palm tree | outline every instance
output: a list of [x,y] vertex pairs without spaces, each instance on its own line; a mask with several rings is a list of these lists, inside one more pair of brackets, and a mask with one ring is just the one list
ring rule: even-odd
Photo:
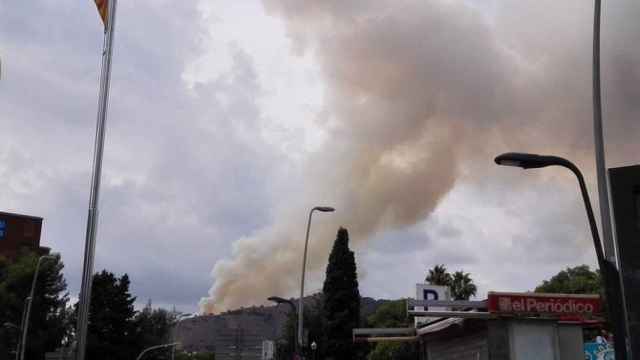
[[439,265],[435,265],[433,269],[429,269],[427,277],[426,276],[425,281],[432,285],[450,286],[452,282],[452,278],[450,273],[448,273],[446,268],[444,264]]
[[475,296],[477,291],[477,287],[476,286],[471,278],[469,273],[465,273],[462,271],[457,271],[453,274],[450,286],[451,292],[454,300],[469,300],[470,296]]

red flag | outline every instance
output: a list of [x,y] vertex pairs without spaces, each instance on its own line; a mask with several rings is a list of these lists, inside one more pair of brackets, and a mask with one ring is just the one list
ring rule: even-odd
[[94,0],[100,15],[105,26],[107,26],[108,14],[108,0]]

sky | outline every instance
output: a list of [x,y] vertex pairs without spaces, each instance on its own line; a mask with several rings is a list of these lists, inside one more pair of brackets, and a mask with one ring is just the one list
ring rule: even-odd
[[[505,151],[521,151],[554,154],[572,159],[584,172],[596,203],[591,104],[591,4],[580,1],[511,1],[413,0],[349,1],[275,0],[215,1],[121,0],[118,5],[95,269],[129,274],[138,304],[152,303],[186,312],[215,312],[264,302],[269,295],[295,296],[299,288],[301,257],[308,211],[315,205],[333,205],[337,212],[313,214],[306,292],[321,290],[329,250],[339,226],[347,227],[356,258],[361,294],[378,298],[414,297],[415,287],[435,263],[472,273],[481,297],[491,290],[527,291],[567,266],[596,263],[576,180],[563,168],[524,171],[496,166],[492,158]],[[79,290],[94,137],[103,28],[92,1],[50,0],[15,2],[0,0],[0,210],[44,217],[42,244],[62,254],[70,294],[76,297]],[[640,50],[635,45],[640,5],[628,0],[603,4],[602,71],[607,166],[637,164],[640,104]]]

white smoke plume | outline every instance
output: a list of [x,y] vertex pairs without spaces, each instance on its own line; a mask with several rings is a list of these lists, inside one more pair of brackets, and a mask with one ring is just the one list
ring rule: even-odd
[[[361,249],[371,235],[382,229],[406,227],[425,219],[457,181],[473,181],[500,151],[521,150],[570,156],[586,168],[592,167],[591,82],[591,39],[592,3],[581,1],[522,1],[390,0],[368,1],[263,0],[268,11],[285,19],[297,55],[312,50],[319,59],[327,86],[324,116],[329,142],[309,160],[305,187],[309,190],[283,205],[277,217],[278,222],[249,238],[236,240],[232,258],[217,263],[213,269],[214,283],[209,296],[201,302],[203,311],[208,313],[264,301],[269,295],[290,293],[298,287],[306,212],[314,205],[333,205],[339,210],[333,215],[317,214],[313,224],[308,271],[322,270],[338,225],[348,227],[354,246]],[[604,8],[603,71],[609,147],[624,147],[624,155],[638,148],[632,141],[640,125],[633,120],[639,115],[640,54],[635,43],[639,5],[626,1]]]

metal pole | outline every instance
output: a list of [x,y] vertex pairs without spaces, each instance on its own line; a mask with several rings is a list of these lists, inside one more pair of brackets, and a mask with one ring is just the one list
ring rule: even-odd
[[304,250],[302,268],[301,282],[300,295],[298,309],[298,349],[303,350],[303,304],[304,290],[305,276],[307,253],[309,236],[311,223],[312,215],[316,208],[314,207],[309,214],[306,235]]
[[19,350],[17,358],[19,360],[24,360],[24,356],[27,332],[27,318],[30,310],[32,299],[29,295],[25,300],[25,307],[23,315],[23,325],[21,331],[20,341],[19,346]]
[[26,311],[30,298],[26,297],[24,301],[22,317],[21,320],[21,324],[18,333],[18,342],[16,346],[16,354],[15,358],[16,360],[20,360],[20,353],[22,341],[22,330],[24,327]]
[[40,267],[41,263],[44,258],[50,258],[51,256],[44,255],[38,258],[36,266],[35,273],[33,277],[29,296],[25,314],[24,317],[24,323],[22,327],[22,335],[20,355],[20,360],[24,360],[24,355],[26,347],[29,322],[31,309],[35,293],[35,289],[38,277]]
[[[269,297],[268,300],[276,302],[276,306],[281,305],[279,304],[285,303],[291,307],[291,313],[295,317],[297,312],[295,303],[293,301],[278,297]],[[297,354],[297,319],[295,319],[293,326],[294,327],[293,332],[292,340],[293,350],[294,354]]]
[[598,263],[601,268],[606,260],[603,251],[601,241],[599,235],[595,218],[588,193],[584,179],[580,171],[575,165],[571,164],[573,166],[567,166],[576,176],[578,180],[581,193],[584,203],[593,240],[597,258]]
[[594,136],[598,192],[604,250],[604,256],[606,260],[605,266],[609,273],[609,281],[614,281],[618,284],[609,284],[619,290],[620,297],[619,302],[621,314],[619,318],[623,323],[625,344],[628,359],[632,358],[629,340],[630,331],[628,321],[628,310],[622,280],[619,256],[616,251],[615,240],[613,236],[611,215],[609,199],[609,192],[603,135],[600,68],[600,46],[601,0],[595,0],[594,5],[593,48],[592,81],[593,79],[593,110]]
[[601,4],[601,0],[595,0],[594,13],[593,48],[593,115],[597,181],[603,240],[605,258],[610,261],[615,262],[615,253],[612,233],[606,170],[602,120],[601,90],[600,77],[600,24]]
[[620,287],[619,276],[618,272],[615,266],[612,262],[605,258],[602,247],[593,210],[584,179],[582,174],[578,168],[572,163],[567,160],[567,164],[563,165],[571,170],[576,176],[578,180],[585,207],[592,236],[605,292],[608,302],[608,311],[610,320],[613,324],[616,359],[631,359],[630,350],[627,344],[627,337],[626,320],[624,317],[624,301]]
[[117,0],[109,0],[109,6],[105,31],[100,83],[99,98],[93,164],[93,168],[87,222],[84,256],[82,283],[80,296],[77,329],[78,339],[77,360],[85,360],[87,329],[90,306],[92,279],[98,216],[99,194],[101,176],[105,129],[105,125],[107,114],[109,91],[111,62],[116,15],[116,8]]
[[[178,319],[173,332],[173,341],[175,342],[179,325],[180,325],[180,320]],[[171,356],[171,360],[175,360],[175,347],[172,347]]]

